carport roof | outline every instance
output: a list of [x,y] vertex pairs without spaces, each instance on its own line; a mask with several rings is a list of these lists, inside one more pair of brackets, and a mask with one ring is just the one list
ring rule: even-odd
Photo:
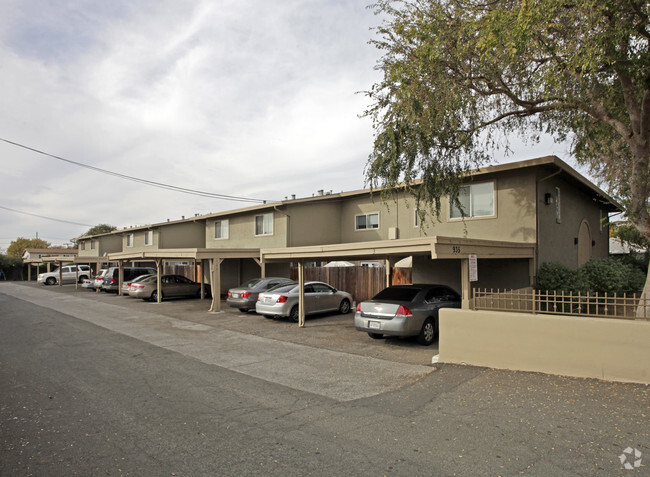
[[199,260],[205,259],[228,258],[260,258],[260,250],[255,248],[233,249],[218,249],[196,248],[181,248],[179,249],[159,249],[147,251],[121,252],[108,254],[108,259],[112,261],[121,260],[166,259],[179,259],[183,258]]
[[318,260],[345,259],[349,260],[399,258],[415,255],[429,255],[431,259],[456,259],[467,258],[474,253],[479,258],[535,258],[535,243],[494,241],[475,239],[435,236],[410,239],[386,240],[380,241],[325,245],[267,249],[261,249],[261,259],[264,263],[293,261],[301,259]]

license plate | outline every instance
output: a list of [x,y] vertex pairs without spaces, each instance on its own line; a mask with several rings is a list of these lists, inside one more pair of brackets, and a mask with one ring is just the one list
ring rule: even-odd
[[232,296],[234,298],[239,298],[239,294],[237,293],[233,293]]
[[368,321],[368,325],[369,329],[378,330],[379,330],[381,325],[380,322],[376,321]]
[[273,298],[271,297],[265,297],[264,302],[267,303],[271,303],[273,302]]

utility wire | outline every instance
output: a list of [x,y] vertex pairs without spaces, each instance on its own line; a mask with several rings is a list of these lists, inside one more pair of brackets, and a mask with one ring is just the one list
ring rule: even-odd
[[0,205],[0,209],[2,209],[21,214],[28,215],[49,220],[59,222],[82,226],[93,227],[92,225],[81,223],[74,222],[40,215],[27,212],[21,211]]
[[219,199],[244,202],[266,203],[266,200],[208,192],[180,187],[163,183],[139,178],[103,169],[78,162],[55,155],[18,143],[0,137],[0,141],[25,149],[62,161],[97,172],[109,175],[123,179],[144,184],[151,186],[183,193],[205,197]]

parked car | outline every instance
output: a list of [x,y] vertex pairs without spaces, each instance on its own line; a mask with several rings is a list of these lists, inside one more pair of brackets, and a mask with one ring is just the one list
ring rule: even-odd
[[94,279],[93,279],[86,278],[81,281],[81,287],[84,288],[94,289]]
[[37,276],[37,282],[46,285],[53,285],[57,284],[61,274],[62,283],[74,283],[78,280],[79,283],[83,283],[83,280],[90,278],[91,270],[88,265],[66,265],[59,270],[58,268],[53,271],[42,273]]
[[[161,278],[162,289],[160,293],[160,298],[183,297],[200,297],[201,284],[193,281],[181,275],[163,275]],[[158,301],[157,276],[153,275],[145,278],[140,281],[133,283],[129,291],[130,296],[147,300]],[[205,294],[210,295],[210,285],[204,284]]]
[[122,287],[122,294],[125,296],[129,296],[129,294],[132,284],[136,283],[143,280],[144,279],[151,276],[157,276],[155,275],[150,274],[146,274],[144,275],[140,275],[133,279],[128,281],[124,281]]
[[458,293],[445,285],[421,284],[391,286],[381,291],[370,300],[362,302],[358,304],[354,319],[355,328],[360,331],[366,331],[371,338],[378,339],[385,335],[400,336],[417,336],[418,342],[424,345],[430,345],[436,340],[438,333],[438,314],[440,307],[461,308],[461,298]]
[[[102,289],[107,292],[117,293],[119,284],[119,267],[110,267],[108,270],[104,278]],[[132,280],[138,276],[148,274],[156,274],[157,272],[155,268],[147,267],[123,267],[123,276],[122,281],[123,283],[127,281]]]
[[[298,304],[299,298],[299,286],[297,282],[291,282],[286,284],[281,284],[270,290],[260,293],[256,305],[256,312],[268,318],[279,317],[288,317],[297,323],[299,316]],[[352,297],[348,292],[337,290],[324,282],[310,281],[304,283],[305,315],[323,312],[337,311],[343,315],[350,311]]]
[[106,272],[107,274],[107,269],[101,269],[98,274],[94,277],[94,288],[97,290],[101,290],[103,283]]
[[291,282],[289,278],[273,277],[268,277],[264,278],[256,278],[249,280],[235,288],[230,289],[228,292],[226,302],[230,307],[237,308],[242,312],[246,312],[251,309],[255,309],[256,304],[259,293],[270,289],[278,285]]

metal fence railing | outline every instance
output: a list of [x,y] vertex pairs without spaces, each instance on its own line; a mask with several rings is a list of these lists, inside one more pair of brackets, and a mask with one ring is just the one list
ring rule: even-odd
[[472,296],[472,308],[476,310],[487,310],[532,313],[542,313],[591,317],[634,319],[650,319],[650,300],[643,298],[638,294],[615,295],[592,293],[570,293],[542,291],[529,288],[517,290],[481,289],[474,288]]

